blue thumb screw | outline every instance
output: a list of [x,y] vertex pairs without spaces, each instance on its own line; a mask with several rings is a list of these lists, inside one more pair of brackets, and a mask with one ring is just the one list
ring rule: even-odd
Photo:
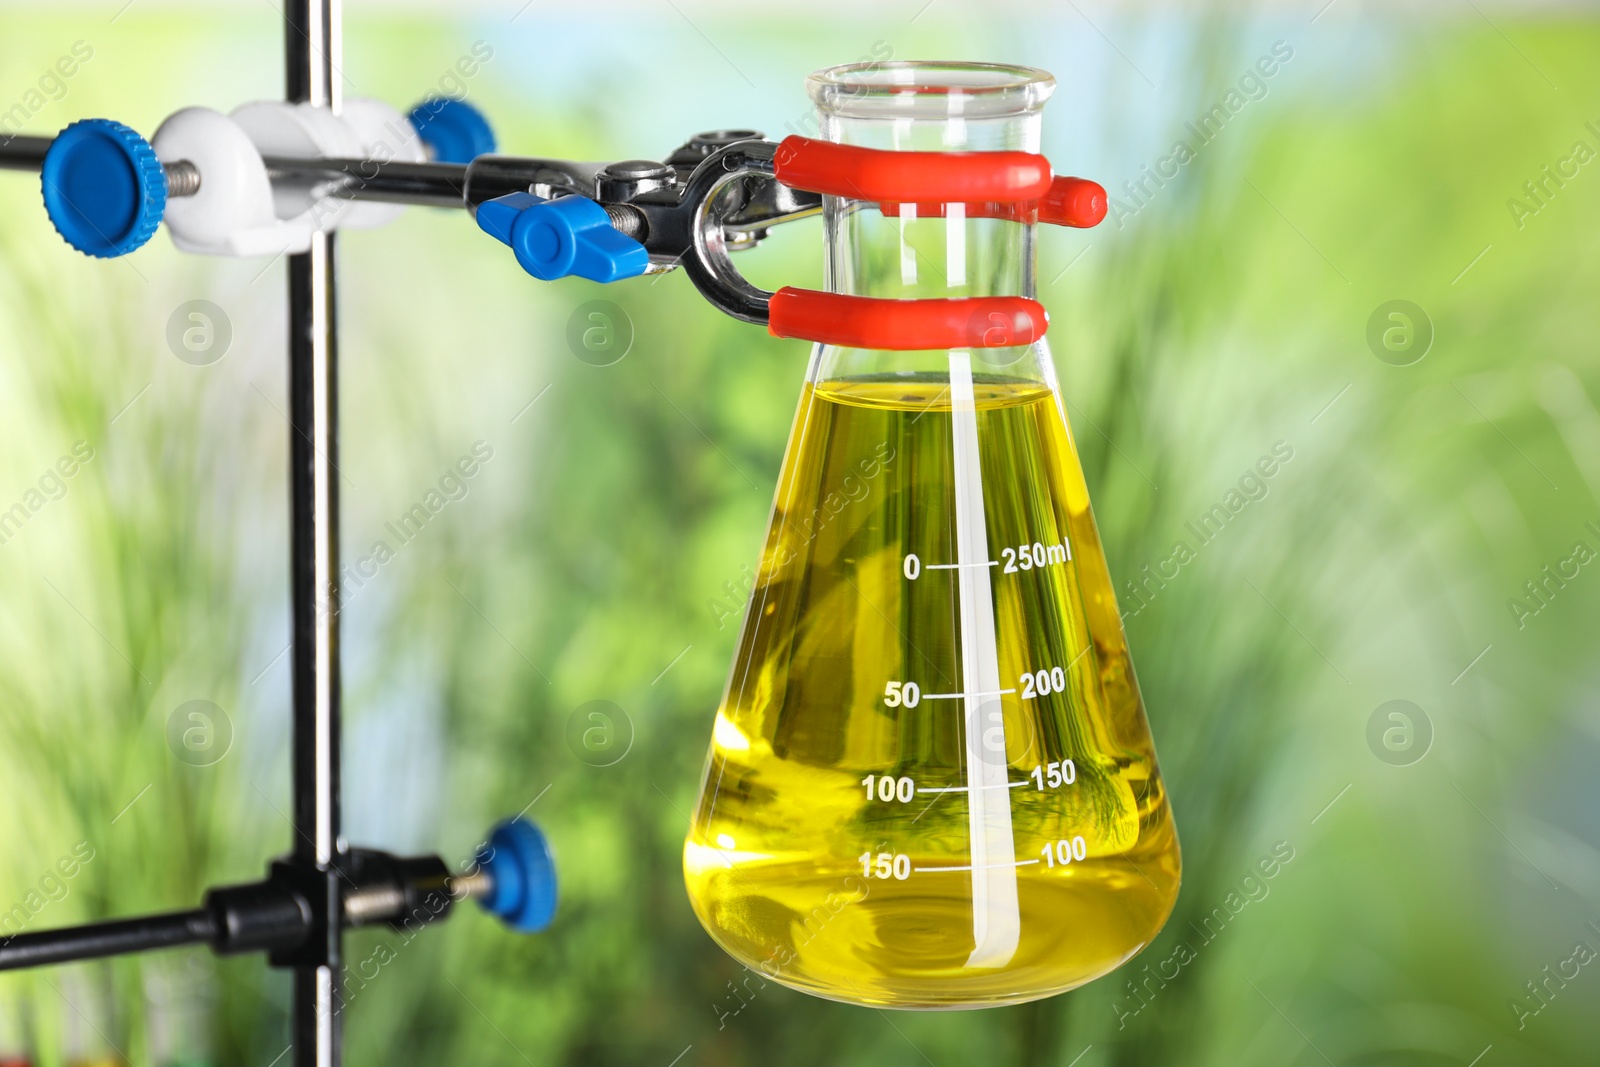
[[45,155],[40,172],[43,197],[47,213],[56,230],[68,244],[87,255],[106,258],[120,256],[136,250],[149,240],[163,217],[167,199],[167,178],[150,144],[133,129],[109,119],[83,119],[69,125],[54,140]]
[[481,229],[511,247],[519,264],[532,276],[545,281],[575,275],[599,282],[610,282],[643,274],[649,266],[649,255],[643,245],[613,228],[605,209],[593,200],[573,194],[549,201],[525,192],[502,196],[479,205],[475,216]]
[[476,859],[492,888],[478,900],[481,906],[517,932],[533,933],[545,930],[553,919],[557,904],[557,885],[552,855],[544,835],[532,822],[519,817],[502,821],[492,831],[485,845],[479,851]]
[[496,141],[488,120],[478,109],[462,100],[446,97],[431,97],[415,107],[408,116],[419,137],[432,151],[432,157],[436,162],[462,164],[469,163],[478,156],[493,153],[496,148]]

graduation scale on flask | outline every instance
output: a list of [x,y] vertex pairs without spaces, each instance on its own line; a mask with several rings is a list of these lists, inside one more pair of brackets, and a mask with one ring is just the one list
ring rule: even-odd
[[[841,1001],[911,1008],[960,1008],[1019,1002],[1059,993],[1109,972],[1151,941],[1173,907],[1181,871],[1177,840],[1079,462],[1043,337],[1009,345],[977,323],[973,345],[911,351],[820,343],[814,351],[779,481],[769,532],[712,743],[684,861],[690,898],[705,927],[729,953],[789,986]],[[824,204],[831,291],[897,300],[1034,295],[1034,225],[1027,215],[968,204],[882,204],[831,196]],[[1040,108],[1054,83],[1043,71],[982,65],[888,64],[820,72],[809,83],[829,141],[898,151],[1037,152]]]

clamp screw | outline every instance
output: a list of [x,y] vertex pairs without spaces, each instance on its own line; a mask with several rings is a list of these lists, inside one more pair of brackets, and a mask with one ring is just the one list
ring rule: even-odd
[[637,180],[655,178],[670,178],[673,172],[669,167],[655,161],[647,160],[626,160],[608,164],[601,173],[603,177],[614,178],[622,180]]
[[597,174],[596,190],[599,200],[613,203],[631,200],[641,194],[671,187],[676,183],[677,175],[672,167],[652,160],[627,160],[609,164]]
[[496,142],[491,126],[480,110],[464,101],[446,97],[432,97],[417,106],[408,116],[419,137],[437,162],[462,164],[469,163],[478,156],[496,151]]
[[[512,248],[519,264],[532,276],[545,281],[575,275],[601,283],[644,274],[650,263],[645,247],[613,224],[612,214],[593,200],[573,194],[548,201],[526,192],[505,195],[479,204],[475,217],[480,228]],[[629,227],[643,225],[642,217]]]
[[545,929],[554,918],[557,902],[556,876],[548,843],[536,826],[525,818],[513,818],[497,824],[477,859],[493,887],[488,894],[479,898],[479,904],[518,932],[531,933]]
[[168,192],[166,175],[151,146],[133,129],[109,119],[85,119],[72,123],[55,138],[41,163],[41,186],[47,214],[60,235],[73,247],[89,255],[104,258],[122,256],[144,245],[155,232],[164,214]]

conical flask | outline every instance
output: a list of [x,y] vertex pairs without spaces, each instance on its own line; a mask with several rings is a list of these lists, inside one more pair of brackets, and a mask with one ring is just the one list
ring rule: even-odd
[[[1080,466],[1046,344],[917,353],[818,346],[814,350],[778,484],[768,535],[713,738],[683,862],[690,900],[705,929],[731,955],[776,981],[832,1000],[906,1008],[960,1008],[1021,1002],[1063,992],[1114,970],[1152,940],[1173,908],[1181,873],[1177,839]],[[808,80],[826,140],[881,149],[1038,152],[1039,110],[1055,85],[1044,71],[973,64],[893,63],[830,69]],[[968,217],[961,205],[899,211],[828,197],[825,212],[829,290],[872,297],[1033,296],[1034,226],[1007,219]]]

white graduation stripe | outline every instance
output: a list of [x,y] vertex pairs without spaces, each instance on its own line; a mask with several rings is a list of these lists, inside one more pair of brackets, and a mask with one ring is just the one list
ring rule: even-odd
[[[989,567],[963,566],[957,570],[966,739],[966,767],[972,888],[974,948],[966,964],[972,967],[1001,967],[1010,962],[1020,943],[1020,917],[1003,722],[1000,700],[977,695],[1001,690]],[[969,351],[959,350],[949,352],[952,411],[953,464],[957,560],[965,565],[989,560],[976,411]]]

